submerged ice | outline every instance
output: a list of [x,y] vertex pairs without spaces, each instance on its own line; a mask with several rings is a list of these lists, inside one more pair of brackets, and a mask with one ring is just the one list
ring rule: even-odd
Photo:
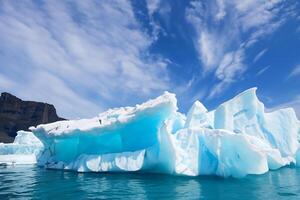
[[[161,96],[140,105],[109,110],[92,119],[61,121],[30,128],[32,132],[41,142],[27,144],[27,149],[17,140],[11,147],[7,144],[0,144],[0,163],[5,161],[1,156],[10,155],[17,156],[25,153],[32,156],[32,164],[36,159],[38,165],[48,168],[71,170],[82,172],[122,172],[131,171],[152,172],[191,176],[204,175],[210,175],[242,177],[248,174],[260,174],[288,165],[295,165],[300,164],[300,154],[298,138],[300,134],[300,124],[293,109],[288,108],[266,113],[263,103],[256,97],[256,87],[242,93],[230,100],[222,104],[212,111],[208,111],[201,102],[196,101],[186,115],[177,112],[177,101],[175,95],[167,92]],[[33,136],[27,139],[31,140]]]

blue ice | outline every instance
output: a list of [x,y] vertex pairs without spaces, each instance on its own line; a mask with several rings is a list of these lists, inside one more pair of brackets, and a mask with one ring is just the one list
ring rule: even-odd
[[[69,170],[81,172],[121,172],[136,171],[190,176],[207,175],[242,177],[248,174],[262,174],[270,170],[274,170],[287,165],[300,165],[300,154],[298,137],[300,132],[300,124],[293,109],[288,108],[266,113],[264,105],[256,96],[256,87],[245,91],[228,101],[220,105],[214,110],[208,111],[200,101],[196,101],[186,115],[178,112],[176,95],[166,92],[157,98],[136,106],[111,109],[91,119],[69,120],[31,127],[32,133],[43,143],[39,147],[39,153],[35,154],[37,158],[37,164],[46,168]],[[0,154],[4,148],[0,146]]]

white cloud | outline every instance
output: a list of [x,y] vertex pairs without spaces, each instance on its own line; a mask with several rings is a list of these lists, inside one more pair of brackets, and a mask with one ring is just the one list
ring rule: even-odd
[[44,101],[55,104],[61,116],[71,118],[92,116],[112,105],[118,105],[126,103],[134,103],[138,99],[143,99],[159,93],[168,88],[169,81],[166,68],[167,63],[163,58],[149,54],[148,50],[154,39],[144,32],[135,18],[131,5],[128,1],[117,0],[111,1],[106,0],[102,1],[78,1],[74,2],[56,1],[48,1],[41,3],[34,3],[30,1],[15,2],[11,1],[5,1],[1,3],[0,28],[0,47],[3,52],[0,56],[0,73],[6,74],[5,79],[0,77],[1,81],[5,80],[6,85],[0,84],[0,90],[8,89],[16,95],[28,99]]
[[236,80],[238,75],[243,73],[247,69],[246,68],[243,63],[244,57],[244,51],[240,49],[239,50],[231,52],[226,53],[221,61],[219,66],[215,72],[215,76],[221,81],[213,86],[209,94],[208,93],[207,99],[210,99],[221,93],[230,86],[230,84]]
[[225,2],[222,0],[216,0],[217,5],[218,9],[218,11],[216,15],[215,16],[216,19],[219,20],[223,19],[224,18],[226,14],[225,7]]
[[269,49],[264,49],[261,51],[254,57],[253,62],[254,63],[256,63],[268,50]]
[[166,31],[162,26],[158,19],[157,21],[157,16],[159,16],[167,25],[170,21],[170,18],[171,6],[167,1],[155,0],[146,0],[146,4],[148,12],[149,22],[149,23],[152,28],[152,33],[151,33],[154,40],[157,40],[161,34],[165,36],[167,35],[167,33]]
[[157,40],[159,37],[159,35],[162,31],[164,34],[164,31],[160,25],[154,18],[154,13],[158,12],[160,8],[161,1],[159,0],[147,0],[146,3],[148,12],[149,22],[150,26],[151,24],[152,29],[152,33],[151,33],[154,39]]
[[266,25],[271,22],[271,23],[278,13],[277,5],[283,1],[281,0],[264,1],[258,0],[249,0],[243,1],[235,0],[233,3],[236,10],[240,16],[237,20],[238,20],[240,25],[242,25],[243,30],[246,31],[253,28],[256,29],[256,28],[260,28]]
[[160,0],[147,0],[146,3],[147,3],[147,7],[149,14],[149,15],[153,15],[153,13],[157,11],[158,9],[159,11],[159,7],[161,2]]
[[300,64],[294,67],[294,68],[288,76],[288,78],[295,77],[295,76],[299,76],[300,74]]
[[223,54],[224,53],[222,48],[218,48],[218,44],[217,46],[215,42],[220,42],[220,46],[223,45],[223,41],[218,41],[218,40],[217,36],[214,36],[213,33],[209,33],[204,31],[202,31],[200,36],[198,40],[198,46],[200,53],[201,61],[203,62],[205,71],[209,71],[217,67],[217,65],[220,61],[221,57]]
[[[49,73],[42,71],[38,71],[34,74],[39,78],[34,78],[31,82],[18,88],[19,94],[28,100],[32,100],[32,95],[37,101],[55,102],[57,106],[56,105],[56,109],[62,113],[69,113],[71,110],[73,116],[85,116],[87,111],[94,110],[92,109],[98,108],[99,110],[99,106],[83,98],[78,94],[68,87],[66,85],[62,80],[55,76]],[[44,98],[47,97],[47,99]]]
[[219,66],[216,71],[215,74],[217,78],[224,81],[225,82],[231,82],[235,80],[237,74],[240,73],[244,72],[245,68],[243,63],[244,57],[244,51],[240,49],[238,50],[226,53],[220,63]]
[[261,75],[271,67],[272,66],[267,66],[259,70],[256,74],[256,76],[260,76]]
[[[221,0],[207,1],[194,0],[190,4],[186,11],[186,17],[195,29],[196,33],[195,44],[198,54],[203,66],[203,72],[205,76],[213,73],[219,82],[211,88],[211,93],[207,96],[211,98],[220,94],[234,82],[238,80],[246,71],[248,67],[245,60],[246,56],[246,52],[248,48],[267,35],[274,32],[277,28],[285,22],[287,15],[279,16],[279,11],[285,8],[282,0],[263,1],[261,0],[248,0],[242,1],[238,0],[230,1]],[[254,58],[254,63],[267,52],[267,48]]]

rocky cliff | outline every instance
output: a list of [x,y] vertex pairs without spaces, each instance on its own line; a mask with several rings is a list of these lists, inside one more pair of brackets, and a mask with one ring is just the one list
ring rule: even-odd
[[30,101],[23,101],[15,96],[5,92],[1,93],[0,100],[0,141],[5,143],[13,141],[17,131],[20,130],[27,130],[31,126],[35,126],[41,124],[53,122],[61,120],[65,120],[57,116],[55,107],[53,105],[45,103]]

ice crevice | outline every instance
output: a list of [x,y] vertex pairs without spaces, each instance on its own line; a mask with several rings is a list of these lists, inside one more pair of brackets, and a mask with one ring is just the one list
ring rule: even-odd
[[37,143],[21,144],[17,140],[12,144],[0,144],[0,163],[22,163],[22,159],[15,159],[27,153],[32,158],[30,162],[46,168],[69,170],[81,172],[120,172],[135,171],[189,176],[210,175],[242,177],[248,174],[262,174],[270,170],[274,170],[287,165],[300,165],[299,135],[300,131],[300,124],[293,109],[289,108],[266,113],[264,105],[256,96],[256,87],[245,91],[228,101],[220,105],[214,110],[208,111],[200,101],[195,102],[186,115],[178,112],[176,95],[166,92],[157,98],[133,107],[125,107],[108,110],[91,119],[70,120],[40,125],[30,128],[31,132],[19,132],[18,137],[25,141],[33,140]]

